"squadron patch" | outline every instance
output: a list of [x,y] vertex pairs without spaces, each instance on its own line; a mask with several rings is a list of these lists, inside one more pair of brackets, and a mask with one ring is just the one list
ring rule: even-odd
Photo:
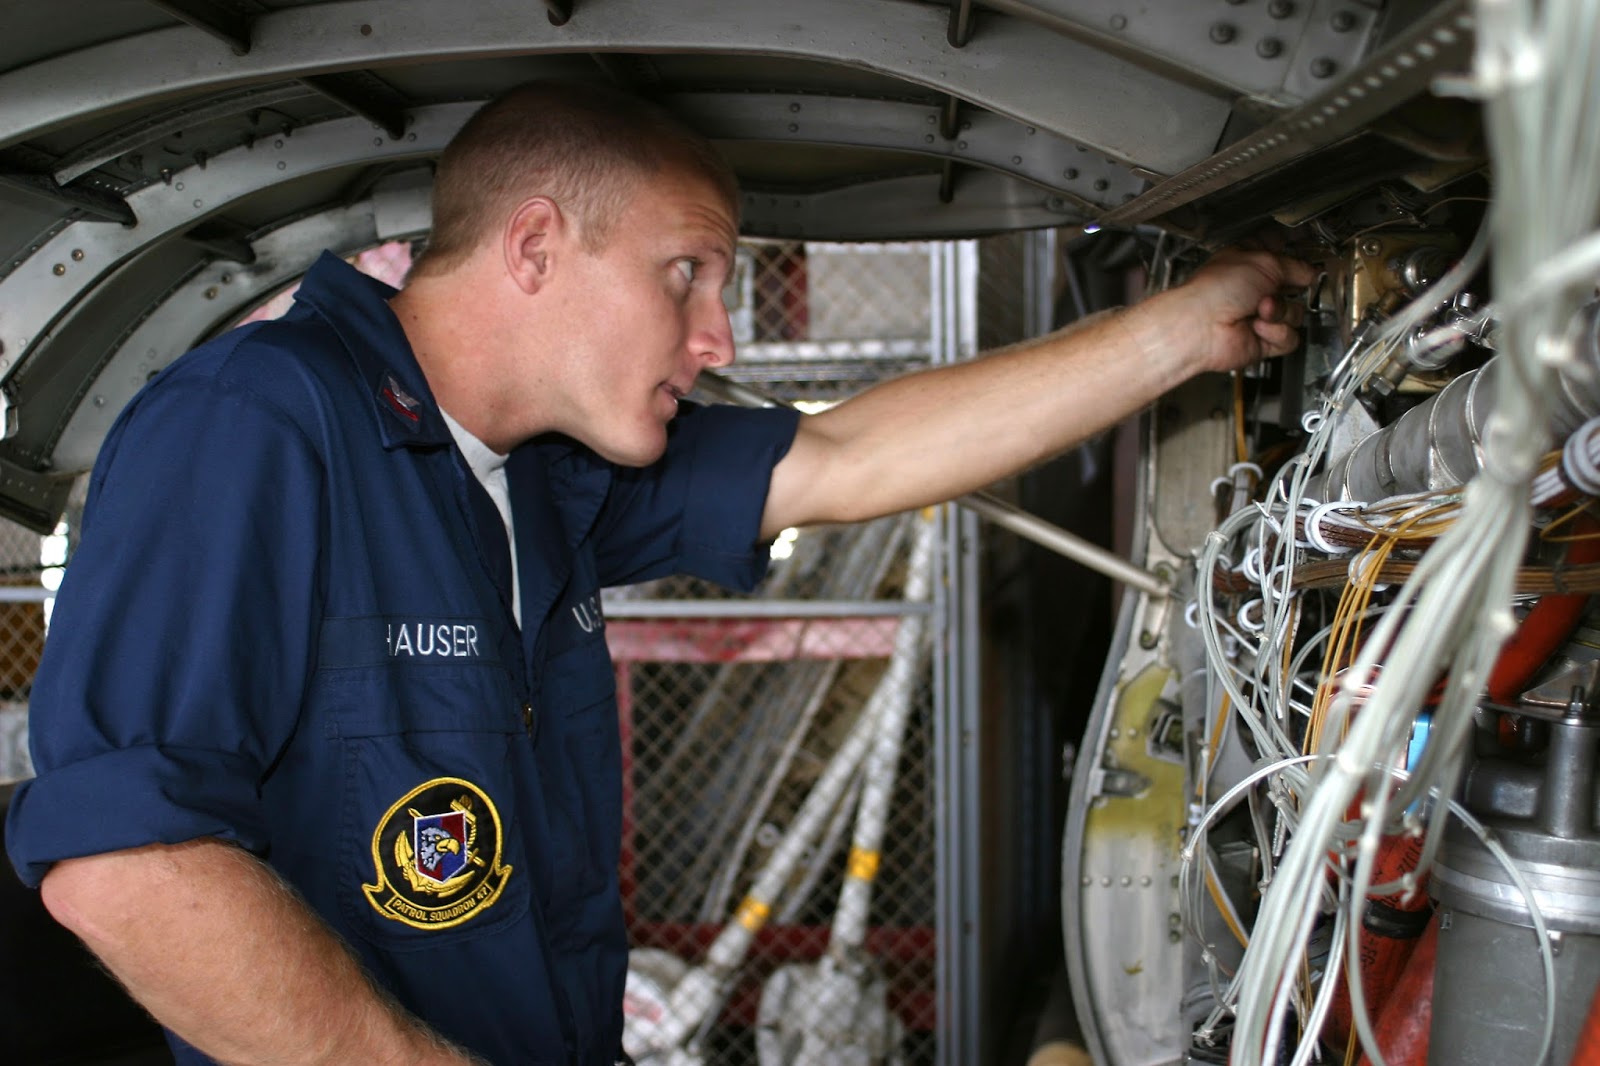
[[423,930],[441,929],[460,925],[496,903],[513,870],[501,864],[503,837],[499,815],[490,798],[478,787],[460,778],[436,778],[416,787],[390,807],[375,829],[371,843],[377,883],[361,885],[366,899],[382,916]]

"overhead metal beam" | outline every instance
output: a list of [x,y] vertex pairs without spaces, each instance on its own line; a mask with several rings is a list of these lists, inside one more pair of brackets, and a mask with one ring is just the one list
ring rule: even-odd
[[1143,191],[1148,183],[1131,169],[1066,138],[986,111],[967,109],[948,138],[936,136],[950,109],[900,101],[804,94],[737,93],[678,93],[660,97],[660,102],[714,140],[743,140],[854,146],[902,151],[1014,175],[1069,200],[1074,210],[1091,205],[1092,212],[1107,209]]
[[[294,136],[261,141],[250,147],[239,147],[212,157],[205,168],[189,167],[173,183],[155,183],[130,194],[128,201],[140,220],[137,228],[67,226],[0,281],[0,303],[8,312],[0,322],[0,375],[9,375],[47,335],[50,324],[71,309],[123,263],[159,241],[179,239],[203,223],[264,188],[334,169],[430,156],[438,152],[478,105],[462,102],[419,110],[414,126],[400,141],[372,137],[367,119],[351,117],[299,128]],[[53,270],[59,255],[65,269]]]
[[0,74],[0,148],[68,124],[174,97],[406,62],[445,62],[555,51],[724,53],[823,60],[888,75],[1091,146],[1098,152],[1166,175],[1212,153],[1230,114],[1228,99],[1192,79],[1152,73],[1136,63],[1018,18],[986,13],[984,31],[959,51],[945,42],[946,8],[908,0],[742,0],[735,20],[714,0],[587,0],[581,17],[558,29],[527,16],[527,0],[477,0],[468,19],[454,5],[428,0],[354,0],[280,8],[254,21],[250,54],[221,65],[196,55],[186,28],[159,30],[110,41]]
[[[83,300],[118,266],[157,242],[176,239],[260,190],[334,169],[433,157],[476,108],[471,102],[418,108],[403,140],[373,139],[363,118],[338,119],[298,129],[293,137],[266,140],[215,155],[204,168],[188,167],[173,184],[156,183],[129,194],[128,204],[140,221],[134,229],[77,223],[65,227],[0,281],[0,303],[8,312],[0,321],[0,379],[46,344],[52,323]],[[950,204],[937,204],[938,174],[902,175],[814,192],[748,190],[743,196],[741,213],[749,232],[762,235],[830,239],[931,239],[1080,222],[1086,214],[1070,197],[976,166],[965,172]]]
[[53,171],[56,182],[65,185],[127,153],[159,141],[173,134],[236,114],[270,108],[307,97],[312,91],[309,86],[296,83],[235,90],[155,113],[142,119],[119,125],[105,134],[81,145],[56,161]]
[[1475,24],[1469,0],[1448,0],[1419,20],[1368,61],[1336,82],[1323,95],[1179,173],[1164,180],[1132,200],[1103,214],[1097,221],[1101,226],[1125,226],[1158,218],[1216,191],[1320,150],[1365,127],[1402,104],[1428,92],[1436,76],[1461,72],[1470,66]]
[[25,191],[81,212],[98,221],[119,223],[126,226],[136,225],[137,218],[125,199],[112,194],[88,188],[64,186],[48,175],[17,172],[0,172],[0,184]]
[[234,54],[242,56],[251,50],[251,20],[234,9],[208,0],[145,0],[153,6],[229,45]]
[[383,237],[375,227],[374,203],[370,201],[315,213],[255,237],[256,262],[243,267],[217,261],[202,267],[150,310],[97,365],[98,369],[78,390],[80,401],[75,410],[44,413],[30,407],[30,419],[53,418],[64,424],[46,444],[53,470],[69,473],[90,469],[117,414],[156,370],[203,339],[218,323],[234,319],[299,277],[324,249],[351,249],[370,245]]
[[380,99],[377,94],[362,85],[359,79],[347,73],[301,77],[303,84],[354,114],[366,119],[384,130],[391,138],[400,139],[406,127],[404,109],[395,105],[392,101]]
[[1221,87],[1285,108],[1320,94],[1334,75],[1354,68],[1371,49],[1389,4],[1369,3],[1364,0],[1270,0],[1252,3],[1186,2],[1132,5],[1123,0],[985,0],[986,20],[994,10],[1034,22],[1042,28],[1073,35],[1126,55],[1151,69],[1185,71]]

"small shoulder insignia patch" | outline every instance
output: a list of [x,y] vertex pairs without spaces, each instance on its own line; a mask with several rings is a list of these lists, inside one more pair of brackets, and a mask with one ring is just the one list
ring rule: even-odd
[[418,411],[420,401],[406,392],[392,375],[385,375],[384,385],[380,390],[380,395],[391,411],[414,426],[421,420]]
[[460,925],[496,903],[513,870],[501,864],[503,837],[498,811],[483,790],[460,778],[436,778],[416,787],[393,804],[376,826],[371,845],[377,883],[361,885],[368,902],[384,917],[421,929],[441,929]]

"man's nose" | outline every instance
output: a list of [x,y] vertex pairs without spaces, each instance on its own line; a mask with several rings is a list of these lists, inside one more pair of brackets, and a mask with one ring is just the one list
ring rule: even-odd
[[700,315],[690,334],[689,341],[693,356],[706,367],[713,369],[730,365],[735,359],[735,350],[730,319],[719,298],[714,309],[708,309]]

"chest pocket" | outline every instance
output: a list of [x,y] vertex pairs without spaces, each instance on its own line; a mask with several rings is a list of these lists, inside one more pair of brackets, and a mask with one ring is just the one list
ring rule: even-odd
[[550,878],[553,913],[575,904],[586,910],[597,905],[614,908],[621,836],[621,757],[614,672],[601,625],[596,624],[574,643],[547,659],[540,690],[541,734],[536,750],[551,828]]
[[506,670],[497,664],[439,664],[393,660],[382,666],[333,673],[319,685],[331,712],[325,718],[330,742],[336,746],[340,781],[340,908],[357,936],[390,951],[431,947],[531,922],[527,806],[518,799],[537,786],[537,771]]

